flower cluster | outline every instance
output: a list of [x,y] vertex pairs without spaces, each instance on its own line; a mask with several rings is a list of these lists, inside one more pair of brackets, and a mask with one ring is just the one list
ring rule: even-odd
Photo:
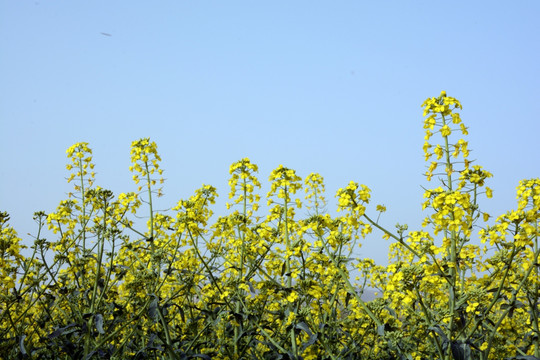
[[[157,151],[157,144],[148,138],[144,138],[133,142],[131,146],[131,160],[132,164],[129,169],[134,172],[133,179],[136,184],[140,183],[141,177],[147,180],[148,189],[159,181],[162,185],[165,179],[162,177],[163,171],[159,166],[161,159]],[[156,179],[150,177],[157,172],[160,178]],[[158,190],[158,196],[162,196],[161,187]],[[138,191],[142,191],[142,186],[139,186]]]

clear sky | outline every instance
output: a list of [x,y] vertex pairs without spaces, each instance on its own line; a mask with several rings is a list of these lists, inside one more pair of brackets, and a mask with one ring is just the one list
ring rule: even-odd
[[[23,238],[37,230],[31,218],[35,210],[53,211],[68,191],[65,150],[75,142],[87,141],[94,152],[98,184],[117,193],[136,190],[128,170],[130,142],[146,136],[157,142],[167,180],[158,207],[169,208],[182,198],[187,198],[204,183],[216,186],[221,197],[214,211],[223,214],[228,192],[229,164],[246,156],[259,165],[264,195],[268,190],[266,178],[280,164],[295,169],[302,178],[315,171],[325,178],[330,210],[335,208],[334,192],[352,180],[371,187],[373,204],[385,204],[388,210],[380,222],[392,228],[396,222],[408,223],[411,230],[421,228],[422,185],[432,187],[421,174],[425,171],[421,102],[444,91],[463,102],[462,118],[469,129],[470,155],[495,176],[488,184],[494,189],[494,199],[483,203],[486,210],[496,215],[515,207],[515,189],[520,179],[540,176],[539,145],[540,83],[540,2],[536,1],[180,1],[88,1],[0,0],[0,210],[11,213],[11,222]],[[376,233],[365,240],[357,255],[385,263],[387,242]]]

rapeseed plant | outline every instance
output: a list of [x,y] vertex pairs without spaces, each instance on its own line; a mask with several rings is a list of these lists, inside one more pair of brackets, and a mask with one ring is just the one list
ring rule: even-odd
[[[469,159],[468,128],[460,117],[461,103],[444,92],[423,102],[425,139],[426,180],[439,182],[424,193],[423,210],[427,212],[422,229],[409,230],[407,225],[397,225],[394,231],[383,225],[385,205],[372,205],[372,191],[354,180],[336,192],[338,216],[328,214],[323,177],[310,173],[303,181],[294,170],[279,165],[269,176],[270,190],[262,201],[257,166],[246,157],[230,165],[228,213],[214,220],[211,207],[218,195],[215,188],[206,184],[168,211],[154,210],[155,196],[162,196],[164,180],[157,145],[147,138],[132,142],[130,168],[138,191],[116,195],[97,185],[90,145],[81,141],[68,149],[68,181],[75,186],[53,213],[36,212],[37,229],[29,256],[22,255],[23,243],[9,223],[9,214],[0,213],[0,353],[3,358],[84,359],[162,358],[247,359],[536,359],[540,358],[539,303],[539,257],[540,179],[522,180],[517,187],[517,207],[495,218],[481,210],[480,199],[494,195],[486,184],[493,175]],[[375,231],[391,242],[388,266],[377,265],[372,259],[354,259],[354,250]],[[380,296],[368,302],[361,296],[367,288],[376,289]],[[147,218],[146,228],[140,229],[132,216]],[[259,203],[265,200],[270,208],[265,216],[260,215]]]

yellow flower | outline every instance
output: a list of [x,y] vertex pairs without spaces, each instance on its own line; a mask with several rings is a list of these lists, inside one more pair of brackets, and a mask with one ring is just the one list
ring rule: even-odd
[[451,134],[451,130],[449,126],[445,124],[441,129],[440,132],[441,130],[441,135],[444,137],[450,136]]
[[298,294],[294,291],[292,291],[287,297],[287,301],[291,303],[292,303],[298,299]]

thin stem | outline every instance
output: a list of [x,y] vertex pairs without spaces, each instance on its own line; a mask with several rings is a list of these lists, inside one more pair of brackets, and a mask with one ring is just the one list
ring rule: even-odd
[[[535,272],[535,279],[537,279],[534,284],[533,295],[534,300],[531,305],[531,313],[534,315],[533,328],[537,336],[534,338],[535,356],[540,359],[540,340],[539,317],[538,310],[539,288],[539,281],[538,283],[539,275],[539,267],[537,261],[534,261],[531,266],[534,266]],[[539,250],[538,235],[535,235],[534,244],[534,253],[538,254]],[[535,233],[538,234],[538,222],[535,222]]]
[[[291,245],[288,228],[288,207],[289,195],[288,190],[286,185],[284,188],[285,197],[284,195],[284,225],[285,229],[284,233],[286,242],[286,280],[286,284],[289,289],[292,287],[292,276],[290,255],[292,252]],[[292,352],[295,357],[297,356],[297,345],[295,331],[293,326],[290,331],[290,337]],[[292,304],[288,303],[287,308],[288,306],[289,311],[292,311]]]
[[[456,305],[458,296],[456,289],[456,283],[457,273],[459,265],[457,261],[457,252],[456,250],[458,241],[456,232],[453,228],[450,232],[450,274],[448,291],[449,289],[449,314],[450,316],[448,330],[448,337],[452,342],[453,338],[455,317],[457,316],[456,311]],[[450,156],[448,136],[444,136],[444,149],[446,161],[447,185],[448,191],[450,194],[453,190],[453,183],[452,177],[453,167]],[[441,115],[443,123],[443,127],[448,125],[444,115]],[[446,356],[449,360],[451,357],[450,347],[447,352]],[[450,212],[450,218],[452,222],[455,220],[453,212]],[[444,233],[447,233],[446,228]]]
[[332,262],[342,279],[345,283],[350,294],[354,296],[357,301],[362,308],[372,320],[377,325],[378,329],[383,327],[383,324],[367,306],[366,304],[361,298],[356,291],[354,287],[351,283],[348,276],[337,262],[335,256],[332,256],[324,239],[320,236],[317,236],[322,243],[326,253]]
[[153,254],[155,249],[154,238],[154,216],[152,198],[151,182],[148,163],[146,161],[145,163],[145,168],[147,180],[148,202],[149,206],[150,220],[150,234],[149,239],[151,243],[152,252]]
[[86,247],[86,236],[85,231],[86,227],[85,216],[86,205],[85,198],[85,188],[84,183],[83,168],[82,161],[79,157],[79,162],[80,180],[82,208],[82,216],[83,222],[82,220],[83,246],[83,254]]
[[[485,358],[487,359],[490,351],[493,344],[493,340],[497,331],[499,327],[502,322],[513,309],[513,307],[509,306],[500,317],[493,329],[488,341],[488,347],[485,351]],[[531,266],[528,270],[526,274],[523,278],[518,287],[514,289],[512,293],[512,297],[508,303],[512,305],[515,304],[516,299],[518,294],[527,281],[529,277],[532,272],[536,267]],[[533,264],[537,264],[538,258],[540,251],[536,250]],[[510,262],[508,265],[508,270],[510,267]]]

